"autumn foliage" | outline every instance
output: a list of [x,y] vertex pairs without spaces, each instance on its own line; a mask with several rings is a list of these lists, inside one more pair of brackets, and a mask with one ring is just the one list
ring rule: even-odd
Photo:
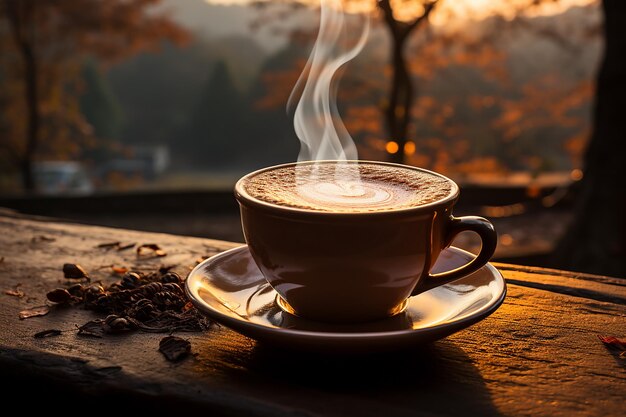
[[101,62],[109,62],[127,57],[141,50],[158,48],[164,39],[181,44],[188,39],[187,33],[171,21],[165,12],[155,8],[161,0],[61,0],[49,1],[27,0],[3,0],[0,4],[0,48],[3,52],[0,63],[3,87],[0,91],[0,156],[3,164],[17,166],[22,172],[24,188],[33,189],[32,165],[34,158],[49,155],[62,158],[76,155],[82,149],[95,146],[96,141],[91,128],[78,109],[78,99],[82,87],[80,71],[86,59],[94,56]]

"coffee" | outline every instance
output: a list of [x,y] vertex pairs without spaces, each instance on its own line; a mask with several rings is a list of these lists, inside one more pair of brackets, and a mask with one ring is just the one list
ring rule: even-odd
[[[492,224],[478,216],[452,217],[452,211],[460,192],[454,181],[436,173],[418,168],[381,162],[359,161],[319,161],[270,167],[244,176],[235,184],[235,196],[240,206],[243,232],[251,255],[261,272],[277,294],[277,305],[288,314],[294,314],[308,319],[333,322],[355,322],[381,319],[399,313],[404,307],[407,299],[436,286],[445,285],[482,267],[494,253],[498,238]],[[481,251],[477,257],[459,268],[433,275],[429,273],[441,252],[457,234],[466,230],[476,232],[482,240]]]
[[244,191],[255,199],[282,206],[315,211],[351,213],[385,211],[409,208],[428,204],[448,197],[456,188],[451,181],[441,176],[429,172],[396,166],[362,162],[358,163],[329,163],[303,164],[281,167],[260,172],[245,179],[242,184]]

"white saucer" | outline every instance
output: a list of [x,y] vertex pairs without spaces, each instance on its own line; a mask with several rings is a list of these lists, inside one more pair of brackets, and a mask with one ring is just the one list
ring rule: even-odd
[[[265,280],[252,258],[247,247],[243,246],[218,254],[204,261],[193,269],[186,281],[186,291],[194,305],[211,319],[242,334],[259,341],[284,347],[321,351],[373,351],[402,349],[440,339],[480,321],[496,310],[503,303],[506,293],[506,284],[498,270],[490,264],[453,283],[432,289],[410,298],[404,312],[390,318],[372,322],[356,324],[332,324],[305,320],[285,312],[276,305],[276,293]],[[451,247],[442,252],[432,272],[444,271],[466,264],[474,255],[457,248]]]

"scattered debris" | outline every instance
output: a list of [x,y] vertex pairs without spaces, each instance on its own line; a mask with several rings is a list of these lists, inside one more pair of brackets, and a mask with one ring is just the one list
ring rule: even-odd
[[123,274],[128,272],[130,270],[126,267],[119,267],[112,265],[111,266],[112,272],[116,274]]
[[25,293],[18,288],[22,285],[20,284],[15,285],[15,286],[13,290],[6,290],[3,292],[7,295],[16,297],[21,298],[25,296]]
[[137,244],[133,242],[134,243],[121,244],[118,246],[117,251],[121,251],[126,250],[132,248]]
[[28,318],[47,315],[50,311],[48,305],[43,305],[45,306],[41,306],[35,307],[25,310],[19,312],[19,318],[23,320]]
[[117,241],[113,242],[110,242],[98,244],[96,247],[99,248],[103,248],[108,249],[116,247],[120,247],[119,246],[121,242]]
[[59,304],[82,305],[86,308],[107,315],[106,319],[95,319],[77,328],[79,335],[95,337],[129,331],[138,330],[149,332],[171,333],[175,331],[198,332],[210,329],[211,321],[199,312],[189,301],[183,289],[183,280],[176,272],[170,271],[174,266],[161,266],[157,271],[148,273],[133,271],[125,272],[120,280],[105,288],[100,284],[83,285],[75,284],[67,288],[59,288],[48,292],[48,300]]
[[138,246],[136,250],[137,256],[144,256],[152,254],[154,256],[159,257],[163,257],[167,255],[165,251],[161,249],[159,245],[155,244],[143,244]]
[[3,263],[5,259],[5,257],[3,256],[1,257],[0,258],[0,263]]
[[56,329],[47,329],[49,330],[44,330],[34,334],[33,337],[36,338],[43,338],[52,337],[60,335],[63,331]]
[[159,346],[159,350],[165,357],[169,361],[173,362],[177,362],[183,359],[189,355],[191,351],[191,343],[187,340],[174,336],[167,336],[160,340]]
[[96,319],[88,322],[79,327],[78,328],[78,335],[82,336],[86,336],[100,338],[104,335],[103,320],[101,319]]
[[112,334],[123,333],[135,329],[136,327],[134,320],[128,318],[122,317],[115,315],[109,315],[104,319],[103,324],[104,332],[108,334]]
[[75,298],[67,289],[58,288],[47,293],[47,299],[52,302],[59,304],[63,304],[67,303],[71,301]]
[[67,263],[63,265],[63,269],[64,277],[70,279],[77,279],[88,278],[87,272],[79,265]]
[[619,339],[613,336],[609,336],[597,335],[600,341],[605,344],[606,347],[614,350],[621,351],[619,358],[626,358],[626,339]]
[[137,244],[135,243],[123,243],[119,241],[114,241],[116,242],[110,242],[102,243],[96,246],[97,248],[108,249],[115,249],[118,251],[129,249],[135,246]]
[[56,241],[56,238],[52,238],[44,235],[39,235],[31,238],[31,242],[33,243],[42,242],[52,242]]
[[92,320],[79,327],[78,330],[79,335],[95,337],[101,337],[105,334],[116,334],[128,332],[137,328],[135,321],[131,319],[114,315],[110,315],[103,319],[98,319]]

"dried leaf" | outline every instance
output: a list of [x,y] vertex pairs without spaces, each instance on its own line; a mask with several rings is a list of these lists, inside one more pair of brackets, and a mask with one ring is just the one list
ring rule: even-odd
[[52,242],[56,241],[56,238],[54,238],[48,237],[44,235],[40,235],[38,236],[33,236],[35,237],[31,238],[31,242],[35,243],[38,242]]
[[43,316],[49,313],[49,307],[46,305],[42,306],[34,307],[33,308],[25,310],[19,312],[19,318],[23,320],[24,319],[30,318],[32,317]]
[[5,290],[4,292],[6,295],[13,296],[20,298],[24,296],[25,294],[24,292],[20,290],[17,287],[13,290]]
[[96,246],[99,248],[105,248],[109,249],[115,247],[119,247],[119,246],[121,242],[117,241],[116,242],[112,242],[102,243]]
[[105,331],[104,330],[104,320],[100,319],[96,319],[88,322],[78,328],[78,335],[83,336],[93,337],[100,338],[104,335]]
[[47,329],[49,330],[44,330],[37,333],[32,336],[35,338],[44,338],[56,336],[60,335],[63,331],[56,329]]
[[178,265],[175,264],[172,264],[168,265],[160,265],[158,269],[158,272],[162,274],[165,274]]
[[78,264],[73,264],[67,263],[63,265],[63,269],[64,277],[70,279],[75,279],[88,278],[87,272]]
[[607,336],[597,335],[600,341],[604,343],[607,346],[614,349],[619,350],[626,351],[626,340],[615,338],[617,337],[611,336]]
[[112,272],[116,274],[124,274],[129,271],[129,269],[125,267],[121,267],[111,266]]
[[183,359],[189,355],[191,351],[191,343],[187,340],[174,336],[168,336],[160,340],[159,346],[159,350],[165,357],[168,361],[175,362],[179,361]]
[[161,257],[166,256],[166,252],[160,248],[160,246],[156,244],[143,244],[139,246],[138,246],[136,250],[137,256],[141,256],[146,255],[146,251],[147,251],[157,257]]
[[134,243],[120,244],[117,249],[119,251],[121,251],[126,250],[132,248],[137,244],[133,242]]
[[65,303],[71,301],[73,297],[72,296],[68,290],[62,288],[58,288],[47,293],[47,298],[52,302],[60,304]]

